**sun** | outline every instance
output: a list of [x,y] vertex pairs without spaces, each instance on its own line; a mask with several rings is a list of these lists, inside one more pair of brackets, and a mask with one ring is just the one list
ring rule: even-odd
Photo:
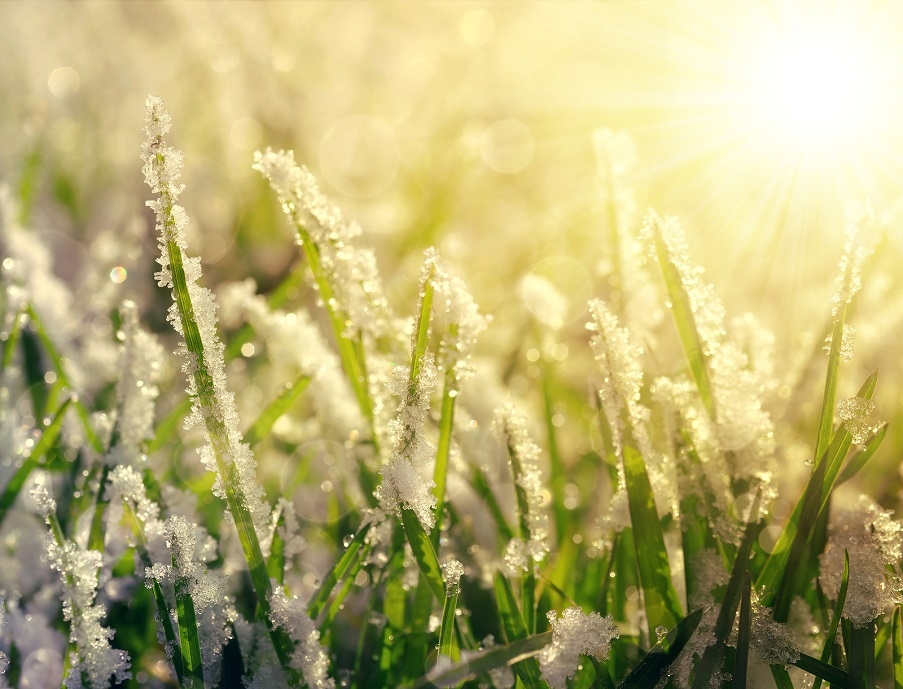
[[812,21],[776,27],[753,44],[745,76],[748,125],[759,130],[771,141],[790,150],[819,153],[860,144],[879,133],[884,126],[882,101],[886,91],[883,86],[880,60],[866,34],[851,24],[822,24]]

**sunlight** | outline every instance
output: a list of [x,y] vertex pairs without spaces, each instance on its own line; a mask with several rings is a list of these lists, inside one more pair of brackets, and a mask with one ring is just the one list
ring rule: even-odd
[[773,142],[794,150],[820,153],[840,146],[855,145],[874,133],[881,123],[882,75],[879,61],[864,35],[858,35],[855,26],[810,25],[792,25],[761,39],[754,49],[749,68],[749,97],[753,105],[751,113],[756,123]]

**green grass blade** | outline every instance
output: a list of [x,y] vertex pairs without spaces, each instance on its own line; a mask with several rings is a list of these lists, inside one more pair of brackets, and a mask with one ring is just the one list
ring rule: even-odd
[[[153,580],[151,586],[157,611],[157,616],[163,628],[164,634],[168,648],[172,653],[171,661],[175,669],[177,678],[180,686],[184,686],[185,682],[184,666],[180,644],[173,626],[169,608],[158,580]],[[152,567],[152,562],[146,548],[147,542],[142,523],[138,518],[130,502],[123,502],[125,518],[136,538],[136,544],[135,549],[145,571]]]
[[15,502],[21,490],[31,473],[40,463],[32,456],[26,459],[13,475],[0,496],[0,524],[1,526],[9,510]]
[[453,686],[474,678],[493,669],[507,665],[516,665],[529,659],[535,660],[534,656],[552,641],[552,632],[546,632],[490,649],[465,661],[449,666],[438,667],[413,683],[405,686],[401,689],[421,689],[432,686],[439,687]]
[[[509,644],[527,639],[527,630],[510,582],[502,573],[496,572],[494,586],[502,630]],[[514,663],[513,667],[517,675],[528,689],[542,689],[545,685],[542,679],[537,659],[532,656]]]
[[88,549],[98,551],[103,553],[105,540],[104,521],[108,504],[105,494],[110,468],[108,464],[104,464],[101,474],[95,499],[94,511],[89,532],[88,545]]
[[272,401],[271,401],[245,433],[244,440],[253,448],[257,443],[268,435],[276,421],[292,407],[309,385],[311,380],[309,376],[301,374]]
[[704,406],[711,419],[716,419],[716,405],[707,362],[700,336],[697,329],[691,303],[677,267],[673,261],[662,234],[660,220],[655,218],[653,224],[655,254],[661,269],[671,306],[671,311],[690,370]]
[[855,627],[846,619],[842,619],[841,623],[844,628],[844,638],[849,640],[847,652],[849,683],[849,689],[874,689],[876,685],[875,640],[875,627],[874,623],[869,623],[860,628]]
[[13,505],[31,473],[35,468],[41,465],[44,458],[53,445],[60,432],[65,415],[73,401],[72,398],[68,398],[63,403],[32,449],[31,453],[13,475],[0,496],[0,524],[1,526],[9,510]]
[[[848,672],[841,669],[825,663],[820,660],[803,653],[801,653],[799,659],[792,664],[806,672],[831,683],[832,689],[843,689],[855,687],[852,669]],[[874,682],[868,689],[874,689]]]
[[[840,468],[852,442],[850,435],[842,424],[835,434],[823,457],[817,464],[804,491],[758,576],[756,586],[765,592],[766,596],[762,603],[767,607],[773,604],[768,592],[777,592],[781,603],[778,608],[788,608],[790,595],[795,579],[793,575],[797,563],[792,556],[801,554],[809,534],[813,533],[819,515],[824,508],[835,485]],[[877,381],[877,370],[869,376],[857,394],[864,399],[872,399]],[[777,613],[776,619],[781,620]]]
[[565,506],[566,502],[564,492],[565,476],[564,467],[558,445],[556,426],[553,421],[554,413],[554,402],[552,397],[550,365],[546,361],[542,368],[542,388],[544,419],[546,430],[550,471],[549,485],[552,495],[552,507],[558,544],[563,544],[568,528],[569,512]]
[[456,662],[460,659],[460,654],[456,643],[454,635],[458,594],[456,591],[446,596],[444,603],[440,627],[439,644],[439,659],[447,659]]
[[901,624],[901,606],[898,605],[894,611],[892,621],[892,651],[893,665],[894,689],[903,689],[903,624]]
[[674,661],[683,649],[694,633],[702,618],[704,610],[700,609],[691,613],[680,621],[667,633],[665,637],[654,646],[622,681],[617,689],[648,689],[657,685],[663,674]]
[[[176,604],[179,632],[179,640],[184,671],[184,683],[191,685],[192,682],[196,682],[203,686],[203,669],[199,643],[198,627],[193,600],[189,592],[189,583],[185,577],[180,577],[175,580]],[[177,565],[174,557],[173,564]]]
[[623,448],[623,460],[629,509],[636,550],[637,566],[643,591],[648,624],[650,631],[662,626],[669,629],[675,626],[683,616],[681,606],[671,578],[671,570],[653,494],[642,455],[633,447],[625,444]]
[[850,459],[844,467],[837,479],[835,485],[839,486],[852,478],[862,470],[871,459],[880,447],[887,433],[888,424],[884,422],[865,444],[865,446],[857,451]]
[[470,464],[469,481],[471,486],[483,504],[487,507],[493,520],[495,528],[498,534],[499,543],[505,544],[514,537],[514,532],[501,508],[488,479],[482,468],[475,464]]
[[338,582],[352,573],[356,574],[366,557],[369,547],[364,548],[365,539],[373,523],[368,522],[361,527],[347,546],[344,553],[332,566],[318,589],[313,595],[308,605],[309,614],[314,620],[318,617],[330,595]]
[[[57,378],[57,386],[73,389],[63,366],[63,358],[47,333],[33,308],[29,305],[27,309],[28,316],[45,352],[52,362]],[[73,403],[86,434],[88,442],[92,449],[99,454],[103,454],[105,450],[100,439],[94,431],[90,421],[90,412],[84,404],[74,396]]]
[[786,668],[781,665],[771,665],[770,667],[775,684],[778,689],[794,689],[793,685]]
[[278,517],[273,531],[272,542],[270,548],[270,553],[266,565],[268,576],[279,584],[283,584],[284,578],[285,559],[284,548],[284,541],[280,533],[280,528],[285,525],[284,511],[280,504],[275,508],[278,512]]
[[706,648],[697,668],[693,689],[706,689],[710,685],[712,677],[720,670],[725,656],[728,639],[731,634],[738,606],[742,602],[742,595],[748,595],[749,562],[753,546],[756,542],[761,528],[758,522],[760,496],[757,492],[750,514],[750,520],[747,526],[745,535],[734,561],[730,578],[727,585],[713,632],[715,642]]
[[737,689],[745,689],[747,684],[747,669],[749,653],[751,626],[751,598],[750,594],[751,582],[748,570],[744,575],[739,617],[737,647],[732,678],[732,688]]
[[445,587],[437,557],[429,537],[426,533],[417,515],[410,509],[402,508],[402,521],[405,534],[410,545],[419,568],[428,587],[437,600],[443,600],[445,593]]
[[436,458],[433,478],[435,485],[433,492],[437,499],[435,514],[436,522],[431,534],[432,545],[438,554],[444,516],[448,466],[450,456],[455,404],[457,397],[457,387],[454,379],[455,373],[453,369],[448,369],[445,373],[439,425],[439,438],[437,443]]
[[820,460],[830,441],[832,435],[838,376],[847,304],[843,303],[839,307],[838,312],[833,321],[828,365],[826,373],[825,385],[815,456],[815,462]]
[[[848,552],[845,550],[844,564],[840,586],[832,617],[820,660],[827,664],[831,659],[834,648],[836,636],[847,592],[849,579],[849,559]],[[822,678],[818,677],[813,685],[813,689],[820,689]]]

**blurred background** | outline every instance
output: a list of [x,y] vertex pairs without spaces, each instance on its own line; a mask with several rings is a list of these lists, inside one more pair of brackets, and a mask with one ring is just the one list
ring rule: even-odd
[[[852,395],[867,372],[880,365],[878,413],[896,418],[902,372],[898,355],[903,315],[900,212],[903,139],[897,123],[903,110],[903,13],[897,3],[388,2],[77,3],[0,3],[0,179],[24,196],[28,225],[54,247],[58,273],[73,283],[87,280],[82,264],[107,264],[119,298],[161,299],[151,277],[156,252],[139,157],[146,94],[162,96],[174,119],[171,143],[185,151],[183,203],[190,215],[189,236],[211,286],[252,275],[265,292],[298,260],[291,234],[269,190],[250,166],[256,148],[288,148],[319,177],[323,191],[365,230],[364,242],[375,248],[391,299],[402,314],[411,311],[422,249],[434,244],[469,284],[482,311],[496,317],[482,351],[517,356],[533,315],[552,330],[552,342],[586,350],[586,299],[610,292],[612,200],[633,232],[640,227],[645,207],[680,217],[692,254],[734,317],[751,310],[775,335],[779,376],[805,387],[804,394],[786,391],[784,403],[801,401],[804,416],[817,414],[824,358],[805,368],[828,330],[833,283],[844,242],[844,212],[855,202],[871,199],[886,233],[866,271],[864,291],[851,321],[858,329],[856,357],[840,395]],[[528,276],[544,276],[566,300],[552,323]],[[145,315],[163,330],[163,308]],[[679,361],[679,353],[656,364],[666,371]],[[596,139],[600,127],[626,133]],[[882,461],[894,468],[893,452],[883,449]],[[578,391],[586,372],[572,371]],[[568,347],[555,355],[564,368]]]

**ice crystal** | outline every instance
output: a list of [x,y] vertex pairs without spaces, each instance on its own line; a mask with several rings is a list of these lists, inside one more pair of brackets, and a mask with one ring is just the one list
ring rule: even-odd
[[845,230],[846,238],[843,255],[839,265],[839,273],[835,280],[835,291],[832,298],[832,316],[836,318],[841,308],[847,305],[861,288],[861,276],[862,266],[866,258],[873,253],[877,237],[877,223],[874,209],[870,204],[866,203],[853,208],[847,215],[847,222]]
[[[844,323],[839,353],[840,359],[844,362],[851,362],[854,352],[854,345],[856,330],[854,326]],[[830,353],[833,337],[831,333],[824,339],[823,351]]]
[[456,559],[453,558],[442,564],[441,567],[446,587],[446,596],[456,595],[460,590],[460,579],[464,573],[464,566]]
[[[6,600],[4,595],[0,594],[0,633],[2,633],[7,623],[6,604]],[[5,675],[9,665],[9,658],[0,650],[0,675]],[[0,687],[4,686],[5,682],[1,676],[0,679]]]
[[439,348],[439,366],[442,370],[451,372],[451,376],[446,379],[451,386],[450,390],[458,390],[462,382],[473,375],[471,356],[479,334],[486,328],[491,319],[479,313],[478,307],[462,279],[451,273],[440,259],[435,249],[428,249],[425,258],[424,268],[435,291],[434,306],[438,321],[444,322],[445,327],[441,337]]
[[797,661],[801,654],[790,627],[773,619],[770,609],[761,607],[754,600],[750,634],[751,645],[762,662],[769,665],[780,665],[787,666]]
[[[186,329],[196,327],[201,342],[180,342],[178,352],[183,356],[183,370],[188,378],[188,393],[192,400],[192,412],[186,424],[203,420],[207,444],[197,450],[204,465],[218,475],[213,492],[225,500],[226,492],[220,471],[229,470],[231,486],[250,513],[258,538],[262,540],[267,533],[270,511],[263,499],[263,489],[256,480],[255,471],[256,463],[248,445],[242,441],[239,419],[233,393],[228,390],[224,365],[224,347],[217,334],[216,301],[211,291],[197,284],[201,276],[200,259],[182,255],[187,246],[184,230],[188,215],[174,202],[185,187],[178,183],[182,165],[182,153],[166,144],[164,137],[172,124],[160,98],[148,96],[145,132],[149,137],[142,147],[146,182],[159,197],[146,203],[155,211],[160,256],[157,260],[169,277],[161,282],[174,288],[170,267],[171,255],[183,265],[190,306],[183,311],[179,306],[180,296],[173,290],[174,303],[170,306],[167,319],[179,335],[186,338]],[[195,349],[199,343],[201,347],[200,357]]]
[[[623,415],[626,414],[634,438],[641,443],[645,441],[644,421],[648,413],[639,402],[643,376],[640,360],[643,349],[632,342],[627,329],[620,327],[616,317],[601,300],[593,300],[588,304],[592,320],[586,327],[592,332],[591,345],[603,377],[599,392],[599,398],[612,435],[612,440],[616,451],[620,456],[625,429]],[[640,447],[641,451],[648,448]]]
[[426,420],[429,413],[431,394],[437,382],[437,370],[429,355],[421,367],[420,374],[414,382],[410,381],[410,373],[408,367],[397,367],[391,388],[392,392],[402,398],[396,418],[390,422],[389,427],[393,450],[391,461],[381,468],[382,481],[376,492],[383,511],[400,513],[401,508],[414,510],[425,529],[430,529],[436,524],[434,511],[437,500],[431,491],[435,483],[423,475],[432,457],[432,449],[425,435]]
[[820,556],[820,582],[829,598],[836,599],[841,583],[845,549],[849,555],[850,566],[847,594],[842,615],[859,628],[873,622],[888,606],[903,603],[903,584],[896,575],[887,572],[886,566],[895,566],[903,554],[903,525],[892,518],[892,513],[882,509],[867,496],[861,495],[855,508],[843,511],[836,515],[830,524],[828,542],[824,551]]
[[656,248],[658,241],[662,243],[668,260],[672,262],[677,270],[690,304],[705,356],[711,356],[725,333],[725,308],[715,293],[713,286],[702,279],[704,271],[701,267],[693,265],[685,237],[676,219],[670,217],[663,220],[650,209],[647,214],[641,234],[641,239],[648,247],[655,260],[660,260]]
[[198,533],[207,536],[197,525],[180,516],[172,516],[165,522],[164,531],[167,546],[171,554],[171,565],[156,563],[146,575],[161,582],[170,581],[174,583],[177,595],[190,595],[194,606],[197,619],[202,659],[205,679],[214,683],[218,677],[222,659],[222,649],[231,637],[229,625],[236,619],[236,613],[226,594],[226,581],[224,573],[210,571],[197,555],[205,549],[199,548]]
[[[719,449],[730,451],[738,459],[731,468],[733,475],[758,482],[769,472],[773,456],[773,424],[762,403],[763,394],[774,386],[766,371],[751,366],[749,358],[741,346],[742,339],[750,340],[747,326],[741,325],[741,342],[736,341],[725,325],[725,308],[715,293],[713,286],[702,279],[704,270],[691,262],[684,234],[674,217],[663,220],[650,210],[645,221],[642,237],[656,261],[671,263],[678,273],[683,291],[687,296],[709,376],[714,400],[711,421],[715,423]],[[769,336],[759,335],[756,340],[761,341]]]
[[377,269],[373,251],[356,246],[362,229],[355,223],[346,221],[340,209],[330,204],[319,188],[313,175],[305,167],[296,165],[293,151],[275,152],[268,148],[265,152],[255,152],[253,168],[265,176],[281,202],[283,209],[298,230],[308,233],[323,270],[328,278],[334,294],[336,310],[342,314],[348,327],[346,335],[353,336],[355,329],[367,332],[377,338],[390,334],[391,321],[389,307]]
[[518,514],[520,523],[526,527],[526,533],[522,531],[520,539],[515,539],[509,544],[506,559],[510,566],[526,570],[530,562],[535,563],[543,559],[549,552],[549,518],[544,507],[542,473],[539,465],[540,449],[528,433],[526,417],[519,413],[511,403],[496,412],[494,428],[501,440],[506,444],[518,489],[522,491],[526,501],[526,514]]
[[59,572],[63,587],[63,617],[69,624],[69,640],[74,649],[70,654],[70,669],[65,681],[66,688],[74,689],[83,687],[82,676],[87,678],[89,688],[97,689],[110,686],[111,681],[118,683],[130,677],[128,654],[124,651],[112,648],[109,643],[115,633],[100,622],[106,614],[105,606],[95,603],[98,581],[98,574],[102,561],[101,553],[93,550],[83,550],[76,543],[66,540],[58,543],[56,535],[48,534],[45,540],[45,549],[51,568]]
[[[361,430],[364,424],[359,408],[343,372],[338,358],[305,310],[288,313],[268,306],[264,297],[255,294],[255,284],[252,279],[229,286],[222,294],[222,300],[231,322],[236,323],[244,317],[261,340],[265,342],[270,361],[276,366],[276,377],[289,380],[300,372],[310,377],[311,381],[306,393],[322,422],[345,438],[354,430]],[[294,374],[287,372],[281,375],[283,367],[296,367]]]
[[553,641],[540,652],[539,661],[543,677],[553,689],[566,689],[568,679],[575,675],[581,654],[589,655],[602,662],[608,655],[612,639],[619,638],[619,631],[610,615],[603,618],[597,611],[586,615],[577,606],[565,609],[560,618],[555,611],[549,611],[547,616],[552,629]]
[[281,586],[276,586],[270,598],[270,618],[274,626],[283,628],[297,646],[291,661],[292,667],[300,671],[307,686],[313,689],[334,688],[334,682],[327,674],[329,667],[329,658],[320,643],[320,634],[314,622],[308,614],[306,603],[296,595],[289,597]]
[[[119,366],[120,376],[116,386],[119,408],[116,421],[120,444],[124,452],[133,457],[137,455],[140,444],[153,437],[154,405],[159,392],[155,384],[161,376],[164,357],[163,349],[155,337],[138,326],[136,305],[131,302],[125,302],[122,307],[124,341],[121,349]],[[124,460],[123,451],[111,455],[112,463],[118,463]]]
[[853,443],[862,444],[866,442],[874,428],[875,424],[870,422],[875,409],[875,403],[862,397],[854,396],[838,402],[836,407],[838,415],[843,422],[846,429],[852,437]]

